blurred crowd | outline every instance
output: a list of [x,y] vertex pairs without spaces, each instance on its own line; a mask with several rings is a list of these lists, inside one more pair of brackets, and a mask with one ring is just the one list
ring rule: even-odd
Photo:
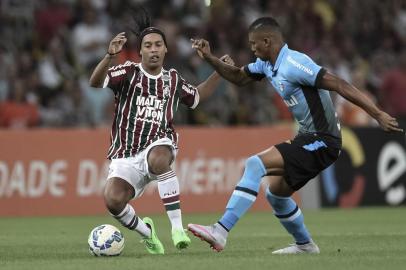
[[[136,38],[132,33],[131,7],[135,4],[143,4],[151,13],[154,25],[161,28],[166,34],[168,43],[168,52],[165,62],[165,68],[176,68],[187,81],[197,84],[206,78],[212,71],[211,67],[201,60],[191,48],[189,39],[193,37],[204,37],[210,41],[214,54],[220,56],[226,53],[232,56],[238,67],[254,60],[248,46],[247,29],[251,22],[261,16],[270,15],[276,18],[282,26],[289,47],[306,53],[318,63],[355,85],[390,114],[404,120],[406,119],[406,0],[220,0],[152,0],[148,1],[124,0],[0,0],[0,128],[52,127],[94,127],[110,125],[114,104],[112,93],[106,89],[96,89],[89,86],[88,79],[95,66],[106,53],[109,41],[119,32],[126,31],[128,39],[127,45],[116,61],[122,64],[125,60],[140,61]],[[175,121],[179,125],[266,125],[282,121],[290,121],[291,117],[284,104],[271,88],[270,84],[263,80],[240,88],[223,81],[210,98],[193,111],[181,108]],[[372,126],[376,123],[366,113],[337,96],[332,95],[343,124],[359,126]]]

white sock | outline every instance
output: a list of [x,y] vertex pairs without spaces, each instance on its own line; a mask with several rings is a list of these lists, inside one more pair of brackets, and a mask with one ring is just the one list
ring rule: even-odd
[[163,203],[172,226],[172,231],[175,230],[183,229],[181,212],[180,205],[180,192],[179,183],[176,174],[172,170],[157,176],[158,182],[158,190]]
[[133,207],[129,204],[127,204],[120,214],[116,215],[111,215],[115,218],[125,227],[131,230],[138,232],[141,236],[146,237],[150,237],[151,235],[151,231],[149,227],[142,221],[142,219],[137,216]]

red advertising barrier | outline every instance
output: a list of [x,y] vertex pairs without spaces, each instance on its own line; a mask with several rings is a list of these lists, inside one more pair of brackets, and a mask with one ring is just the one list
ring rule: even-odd
[[[42,129],[44,130],[17,131],[5,130],[0,132],[0,216],[69,215],[101,214],[106,212],[101,194],[107,174],[109,161],[105,158],[109,142],[109,129],[55,130]],[[276,126],[264,128],[180,128],[180,149],[175,167],[181,186],[181,205],[184,212],[216,212],[224,210],[227,201],[242,173],[245,159],[250,155],[265,149],[274,144],[292,137],[293,133],[291,126]],[[162,213],[164,209],[157,192],[155,183],[151,183],[149,187],[141,198],[131,201],[138,213]],[[270,209],[261,192],[253,209],[258,210]]]

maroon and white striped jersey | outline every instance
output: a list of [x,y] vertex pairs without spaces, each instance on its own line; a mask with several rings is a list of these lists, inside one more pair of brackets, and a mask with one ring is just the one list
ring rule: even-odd
[[172,140],[175,146],[177,146],[178,136],[174,129],[173,122],[174,113],[177,111],[179,102],[180,102],[193,109],[199,104],[199,94],[197,88],[184,80],[175,69],[165,70],[164,68],[159,75],[154,76],[148,73],[142,68],[141,63],[136,63],[129,61],[121,65],[111,67],[108,71],[103,87],[107,87],[113,90],[115,97],[115,110],[111,133],[111,145],[108,151],[107,159],[128,157],[133,156],[144,149],[153,142],[161,138],[167,137]]

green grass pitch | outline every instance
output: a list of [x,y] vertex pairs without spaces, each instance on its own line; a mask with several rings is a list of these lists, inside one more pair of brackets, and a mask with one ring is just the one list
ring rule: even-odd
[[[230,270],[239,269],[253,270],[258,269],[346,269],[406,269],[406,208],[362,208],[351,210],[326,209],[319,211],[305,211],[305,221],[321,251],[320,255],[279,256],[270,254],[272,250],[282,247],[293,241],[271,213],[249,213],[241,220],[230,234],[226,248],[223,252],[217,253],[211,250],[208,245],[191,235],[192,246],[184,252],[178,252],[171,243],[169,222],[166,215],[152,216],[157,227],[158,234],[166,249],[166,254],[162,256],[148,255],[137,235],[120,226],[112,217],[105,216],[80,217],[0,218],[0,269],[149,269],[186,269],[190,270],[201,269],[209,270],[220,269]],[[112,224],[120,228],[127,242],[121,257],[91,257],[87,245],[87,236],[94,226],[106,223]],[[191,222],[207,224],[217,220],[221,214],[184,214],[184,225]]]

